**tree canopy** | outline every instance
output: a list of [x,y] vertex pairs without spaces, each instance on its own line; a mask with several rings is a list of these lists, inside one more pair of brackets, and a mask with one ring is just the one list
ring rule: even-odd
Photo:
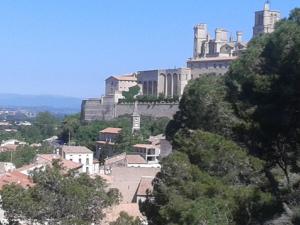
[[108,127],[117,127],[122,128],[122,131],[120,137],[117,141],[118,147],[119,151],[125,151],[129,152],[132,151],[132,145],[138,143],[143,143],[148,139],[150,135],[156,135],[164,133],[166,126],[170,119],[166,118],[153,118],[145,116],[142,116],[141,123],[141,130],[139,134],[140,135],[132,136],[131,129],[132,125],[131,116],[126,116],[120,117],[110,121],[96,121],[89,123],[85,123],[80,121],[80,115],[72,115],[66,117],[62,123],[60,129],[60,133],[59,137],[66,143],[68,143],[70,133],[70,139],[73,144],[86,146],[93,150],[95,149],[96,141],[98,137],[99,131],[104,129]]
[[229,89],[228,95],[237,115],[243,121],[238,125],[237,133],[245,144],[250,148],[251,152],[268,161],[270,166],[277,165],[283,170],[289,183],[288,171],[291,165],[295,171],[300,170],[297,161],[299,159],[300,147],[300,94],[299,90],[300,84],[300,36],[299,9],[294,9],[289,18],[278,23],[274,33],[257,38],[251,41],[245,54],[238,60],[232,64],[226,82]]
[[76,175],[74,172],[67,175],[61,173],[59,161],[53,163],[53,168],[48,167],[44,170],[37,170],[32,174],[32,178],[35,185],[31,188],[25,189],[15,184],[5,186],[1,192],[2,202],[2,206],[9,221],[18,221],[23,220],[34,222],[53,224],[71,225],[90,225],[91,223],[100,224],[101,220],[104,216],[103,209],[119,202],[119,192],[115,189],[108,189],[104,180],[99,177],[92,179],[86,174]]
[[135,98],[135,96],[137,96],[138,95],[140,91],[140,87],[139,85],[135,85],[135,86],[130,87],[128,91],[123,91],[122,94],[126,101],[133,102]]
[[228,136],[232,135],[232,127],[236,122],[236,118],[233,113],[231,105],[225,100],[226,96],[226,87],[224,81],[224,77],[216,76],[213,74],[209,74],[191,81],[187,86],[180,101],[179,110],[167,126],[166,133],[167,136],[170,141],[178,130],[183,128],[188,129],[200,129]]
[[224,77],[204,76],[190,82],[186,88],[180,102],[179,110],[167,127],[166,132],[173,145],[174,152],[162,161],[162,169],[154,181],[153,199],[149,197],[145,203],[141,204],[141,208],[146,215],[151,225],[166,224],[170,225],[219,224],[225,225],[288,224],[299,224],[300,219],[300,169],[299,153],[300,147],[300,15],[300,8],[292,10],[289,17],[277,23],[275,31],[271,34],[265,34],[255,38],[249,43],[248,47],[236,61],[231,64],[229,71]]
[[110,223],[110,225],[142,225],[142,223],[139,218],[135,218],[131,216],[130,216],[125,212],[121,212],[119,217],[118,217],[116,221]]
[[229,225],[236,224],[242,225],[254,222],[260,223],[270,218],[276,209],[280,211],[280,206],[272,195],[266,191],[268,184],[267,180],[263,178],[263,162],[256,158],[248,155],[246,150],[242,149],[234,143],[218,135],[197,130],[186,133],[178,133],[175,138],[176,142],[175,148],[176,152],[162,162],[162,169],[154,181],[154,200],[149,199],[141,205],[141,209],[145,212],[151,225],[170,224],[174,225],[213,224]]

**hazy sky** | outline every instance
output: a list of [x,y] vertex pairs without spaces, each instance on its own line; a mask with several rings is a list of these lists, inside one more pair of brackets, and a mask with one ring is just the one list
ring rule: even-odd
[[[251,37],[254,20],[254,11],[262,9],[265,0],[117,0],[0,0],[0,77],[1,84],[0,93],[43,94],[49,94],[82,97],[97,97],[104,93],[104,80],[107,76],[143,70],[159,68],[172,68],[185,66],[186,59],[192,55],[193,35],[193,26],[197,23],[207,23],[212,34],[215,27],[223,27],[235,34],[236,29],[244,31],[246,40]],[[290,10],[300,5],[300,0],[271,0],[271,8],[280,10],[285,18]]]

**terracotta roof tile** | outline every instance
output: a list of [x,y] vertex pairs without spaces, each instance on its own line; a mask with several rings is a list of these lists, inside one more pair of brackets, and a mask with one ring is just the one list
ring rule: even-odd
[[151,144],[136,144],[132,147],[139,148],[144,148],[148,149],[151,148],[155,148],[155,146]]
[[34,185],[30,178],[26,175],[25,175],[18,171],[12,171],[14,172],[7,173],[1,176],[0,177],[0,189],[1,189],[6,185],[12,184],[14,183],[19,185],[23,187],[23,188],[30,187],[34,186]]
[[105,160],[105,165],[109,165],[117,162],[122,161],[126,159],[126,153],[121,153],[123,154],[119,154],[106,159]]
[[127,164],[146,164],[147,162],[142,156],[138,155],[128,155],[126,156]]
[[17,150],[18,145],[12,144],[6,144],[8,145],[2,146],[0,148],[0,152],[15,151]]
[[120,81],[137,81],[137,78],[132,74],[125,74],[127,75],[119,76],[110,76],[110,77],[105,80],[107,80],[111,78],[113,78]]
[[117,128],[109,127],[107,128],[106,128],[100,131],[100,133],[106,133],[119,134],[121,132],[122,128]]
[[122,76],[120,77],[114,77],[118,80],[123,81],[137,81],[137,78],[133,76]]
[[79,163],[69,160],[67,160],[62,158],[58,155],[54,154],[38,154],[36,158],[36,163],[38,164],[42,164],[45,159],[48,162],[45,162],[46,164],[51,165],[53,160],[60,159],[63,169],[69,170],[81,168],[83,164]]
[[152,182],[154,178],[155,177],[142,177],[140,181],[139,186],[137,191],[137,195],[140,196],[146,196],[148,191],[151,192],[153,191],[153,187]]
[[62,148],[62,152],[68,153],[71,154],[69,153],[80,154],[89,154],[94,153],[91,150],[84,146],[63,146]]
[[30,171],[32,171],[35,169],[40,168],[44,166],[50,166],[51,168],[53,160],[59,159],[61,160],[61,164],[64,171],[64,172],[68,172],[69,170],[78,169],[82,167],[82,164],[72,161],[64,159],[62,159],[59,155],[53,154],[38,154],[35,159],[35,162],[31,164],[25,165],[17,169],[17,171],[28,174],[27,173]]

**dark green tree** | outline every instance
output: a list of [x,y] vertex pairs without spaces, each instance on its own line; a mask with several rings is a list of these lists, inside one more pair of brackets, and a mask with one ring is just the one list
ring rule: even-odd
[[299,90],[300,84],[300,25],[299,20],[300,9],[294,9],[289,18],[282,21],[277,24],[275,32],[271,34],[261,36],[251,41],[246,52],[240,59],[233,63],[229,72],[226,83],[229,89],[228,95],[237,115],[242,120],[236,130],[241,141],[247,145],[252,153],[267,161],[270,168],[277,166],[282,169],[286,178],[288,187],[290,187],[290,182],[289,173],[291,168],[294,171],[300,171],[298,162],[300,150],[300,94]]
[[55,149],[53,147],[45,145],[40,146],[42,147],[35,148],[37,147],[23,146],[18,146],[16,151],[10,152],[1,152],[0,155],[0,162],[11,162],[18,168],[24,165],[31,163],[34,158],[37,154],[49,154],[53,153]]
[[34,125],[35,126],[38,128],[41,133],[42,136],[47,138],[57,134],[56,130],[59,123],[59,121],[55,116],[48,112],[40,112],[42,113],[38,113],[37,117],[35,118]]
[[167,126],[166,133],[169,140],[171,140],[178,130],[183,128],[188,129],[200,129],[216,133],[225,136],[231,136],[232,132],[232,128],[236,121],[231,105],[225,100],[226,94],[226,88],[223,77],[215,76],[214,74],[210,74],[192,81],[188,84],[180,101],[179,110]]
[[80,114],[74,114],[76,115],[72,115],[65,117],[60,128],[60,132],[59,136],[61,140],[62,140],[66,143],[68,143],[69,139],[71,140],[74,139],[75,135],[77,132],[81,124],[80,119]]
[[188,133],[178,133],[175,137],[175,153],[163,160],[161,172],[156,177],[154,181],[154,201],[151,197],[144,203],[141,204],[141,209],[147,216],[150,225],[170,224],[174,225],[215,224],[229,225],[262,224],[276,213],[281,211],[281,206],[276,200],[268,191],[268,182],[263,175],[263,161],[248,155],[246,151],[235,144],[218,135],[213,134],[201,131],[192,131]]
[[32,124],[32,126],[24,126],[19,128],[19,130],[22,136],[27,142],[32,143],[39,143],[43,140],[56,135],[58,134],[58,128],[60,121],[60,119],[59,119],[50,113],[48,112],[42,112],[38,113],[37,117],[33,119]]
[[115,189],[108,189],[104,181],[99,177],[93,179],[85,174],[76,175],[72,172],[67,176],[61,173],[59,162],[54,162],[53,168],[47,167],[45,171],[40,170],[33,172],[33,181],[36,185],[31,188],[25,189],[15,184],[5,186],[1,192],[2,202],[2,206],[5,211],[6,217],[10,220],[28,220],[32,222],[38,222],[42,224],[46,222],[51,225],[57,224],[68,225],[88,225],[92,223],[99,224],[104,216],[103,209],[119,202],[119,192]]
[[139,218],[135,218],[131,216],[130,216],[125,212],[121,212],[119,217],[118,218],[115,222],[111,222],[110,225],[142,225],[142,223]]
[[134,100],[135,96],[139,94],[140,90],[140,88],[137,84],[136,86],[130,87],[128,91],[123,91],[122,94],[124,97],[126,102],[134,102]]

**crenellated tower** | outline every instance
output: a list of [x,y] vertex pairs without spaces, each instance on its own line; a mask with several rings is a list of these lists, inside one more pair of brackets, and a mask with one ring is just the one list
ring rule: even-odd
[[208,33],[207,24],[201,23],[203,24],[199,24],[194,27],[194,49],[193,58],[196,59],[202,57],[204,57],[208,52],[208,40],[209,38]]
[[264,10],[255,12],[255,24],[253,28],[253,37],[255,37],[262,34],[271,33],[274,31],[276,22],[278,22],[280,19],[280,11],[272,10],[270,8],[270,2],[268,1],[266,1],[263,9]]

